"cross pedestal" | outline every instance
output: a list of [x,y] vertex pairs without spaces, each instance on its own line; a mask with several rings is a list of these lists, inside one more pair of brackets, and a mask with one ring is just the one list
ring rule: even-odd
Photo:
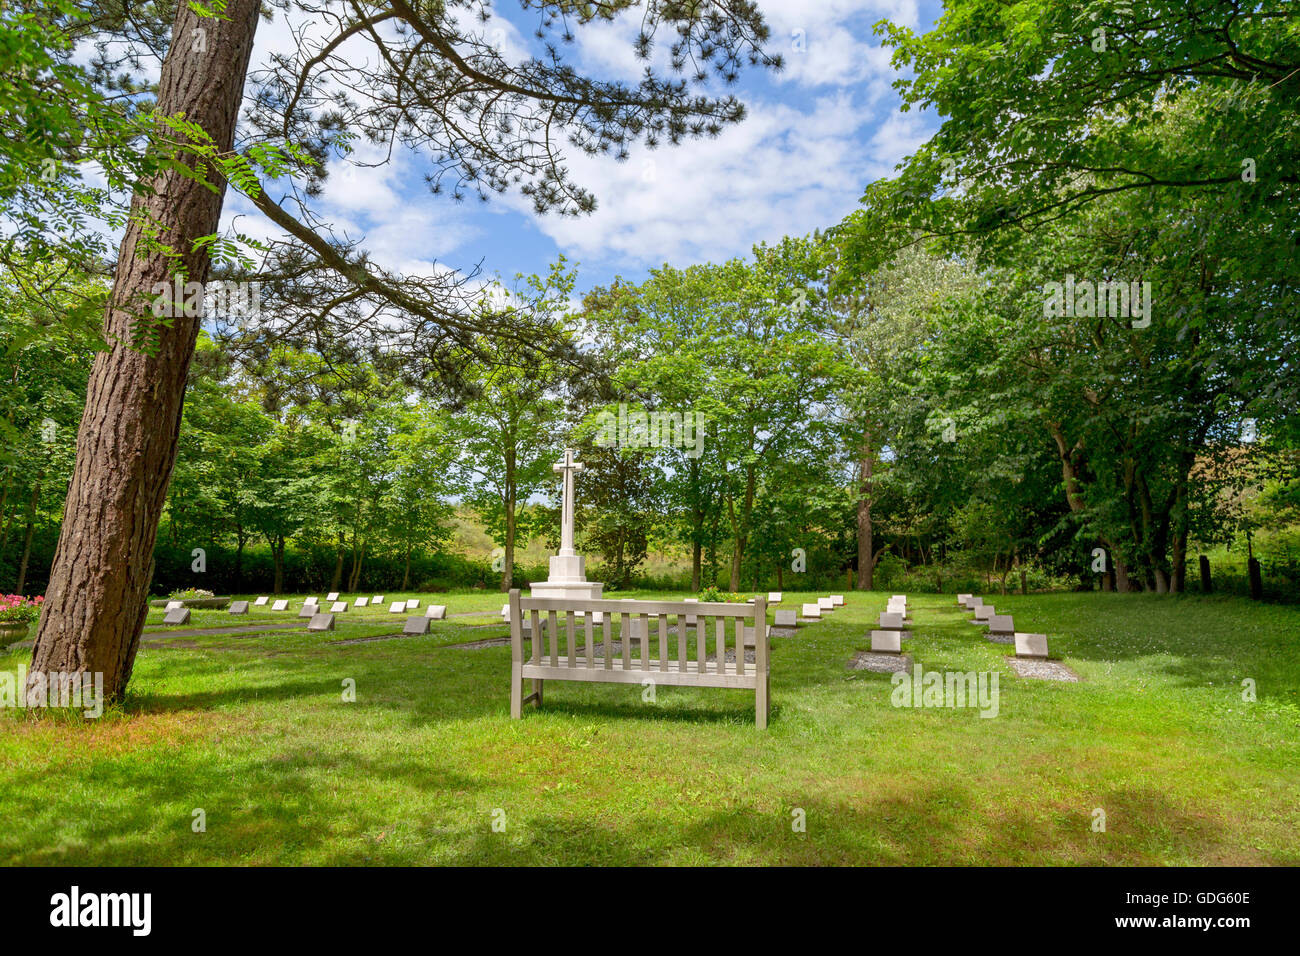
[[562,475],[561,544],[558,554],[549,558],[549,574],[547,582],[535,582],[530,589],[533,597],[547,598],[600,599],[604,583],[586,581],[585,573],[585,557],[577,553],[574,547],[574,475],[583,469],[583,464],[574,461],[573,449],[565,449],[564,457],[553,465],[553,471]]

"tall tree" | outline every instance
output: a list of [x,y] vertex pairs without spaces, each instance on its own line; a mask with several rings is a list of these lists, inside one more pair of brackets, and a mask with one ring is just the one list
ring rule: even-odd
[[[121,246],[103,330],[112,347],[95,361],[78,441],[77,461],[32,662],[33,671],[101,672],[107,697],[120,698],[130,674],[146,611],[154,542],[174,461],[186,377],[200,321],[197,309],[183,308],[162,322],[148,318],[159,288],[178,279],[199,285],[207,281],[226,182],[232,180],[302,253],[342,276],[353,292],[371,296],[406,314],[421,340],[465,346],[487,329],[472,316],[415,294],[440,282],[405,282],[379,268],[352,246],[333,242],[305,203],[318,192],[327,157],[336,155],[356,129],[378,142],[402,142],[432,153],[433,184],[501,191],[520,183],[540,210],[556,208],[575,214],[594,208],[594,197],[568,179],[556,142],[572,142],[584,150],[625,152],[629,142],[644,138],[650,145],[715,133],[744,114],[738,101],[692,96],[688,84],[661,79],[651,70],[636,88],[593,80],[572,69],[552,45],[543,56],[512,64],[480,32],[476,21],[492,17],[487,0],[454,0],[414,6],[400,0],[371,5],[327,3],[291,5],[321,26],[323,35],[259,74],[245,147],[235,154],[235,131],[261,6],[260,0],[225,0],[216,16],[203,16],[196,4],[178,3],[169,38],[150,8],[133,17],[108,8],[93,29],[128,34],[124,60],[165,47],[145,152],[157,156],[159,171],[136,189]],[[649,4],[637,48],[648,57],[659,26],[673,31],[672,65],[734,79],[743,62],[780,65],[760,50],[768,31],[750,0],[717,0],[708,4]],[[559,0],[522,5],[540,12],[540,29],[568,35],[571,25],[615,18],[635,3],[579,5]],[[306,187],[287,207],[276,202],[260,183],[298,175]],[[347,41],[373,43],[375,57],[356,57]],[[498,333],[528,339],[528,329],[498,327]],[[96,75],[116,76],[100,55]]]

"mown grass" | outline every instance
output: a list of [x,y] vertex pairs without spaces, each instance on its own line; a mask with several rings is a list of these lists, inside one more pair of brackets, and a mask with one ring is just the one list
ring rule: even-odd
[[[436,595],[456,615],[423,637],[343,645],[331,641],[399,632],[402,616],[386,614],[387,601],[418,595],[390,594],[382,611],[341,615],[336,633],[277,632],[170,639],[150,626],[126,704],[97,721],[13,711],[0,715],[0,861],[19,864],[852,864],[1296,864],[1300,802],[1299,610],[1232,599],[1105,594],[989,597],[1024,630],[1046,631],[1054,654],[1084,678],[1076,685],[1020,679],[1006,665],[1007,646],[987,642],[948,596],[914,596],[914,635],[904,650],[926,669],[996,672],[1000,680],[999,715],[985,720],[975,710],[892,707],[889,676],[845,669],[888,595],[856,593],[826,621],[773,641],[771,727],[756,731],[750,692],[663,688],[646,704],[639,686],[548,683],[545,707],[508,720],[509,648],[459,649],[446,645],[505,635],[498,593]],[[222,612],[194,612],[191,628],[292,620],[292,611],[235,618]],[[0,652],[0,669],[12,671],[30,655]],[[1241,699],[1246,677],[1257,684],[1256,702]],[[356,681],[356,703],[343,701],[344,680]],[[192,813],[206,813],[206,832],[192,832]],[[1106,811],[1106,832],[1092,830],[1097,808]],[[815,597],[787,592],[784,607]],[[791,827],[798,810],[807,818],[805,833]]]

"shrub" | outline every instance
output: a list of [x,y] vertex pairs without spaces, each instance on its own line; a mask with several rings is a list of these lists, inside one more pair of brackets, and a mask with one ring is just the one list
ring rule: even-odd
[[28,599],[16,594],[0,595],[0,623],[7,623],[30,624],[38,618],[43,600],[43,595]]
[[172,599],[180,600],[189,599],[203,599],[215,597],[214,593],[208,590],[197,588],[186,588],[172,591],[169,596]]

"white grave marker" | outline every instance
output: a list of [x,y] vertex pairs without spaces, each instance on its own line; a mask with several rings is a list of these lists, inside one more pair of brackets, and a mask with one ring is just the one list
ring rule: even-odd
[[871,651],[877,653],[884,653],[897,654],[901,653],[901,630],[871,630]]
[[1024,658],[1047,658],[1048,654],[1046,634],[1022,633],[1016,633],[1014,636],[1016,656]]

